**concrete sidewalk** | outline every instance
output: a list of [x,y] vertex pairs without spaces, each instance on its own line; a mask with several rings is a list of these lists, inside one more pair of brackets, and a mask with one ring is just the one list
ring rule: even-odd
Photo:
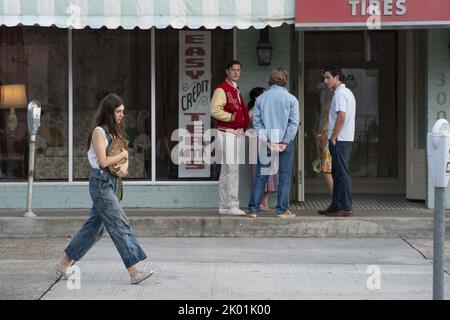
[[[264,300],[317,299],[432,299],[432,263],[402,239],[195,239],[168,239],[142,238],[141,242],[149,255],[149,262],[143,264],[144,267],[155,270],[155,274],[144,284],[136,286],[129,285],[126,271],[110,239],[104,239],[77,265],[81,271],[81,290],[69,290],[66,281],[59,281],[42,298],[46,300],[61,299],[163,299],[167,300],[180,299],[209,300],[214,299],[237,300],[260,299]],[[369,265],[380,269],[380,289],[369,289],[367,285]],[[446,276],[446,299],[450,299],[450,277]]]
[[[81,290],[68,290],[65,281],[60,280],[55,284],[54,264],[63,254],[63,250],[71,239],[65,238],[0,238],[0,299],[107,299],[395,299],[431,299],[432,263],[432,239],[302,239],[182,238],[139,238],[149,258],[143,265],[155,269],[156,273],[142,286],[128,286],[128,276],[118,254],[109,238],[102,239],[77,265],[81,268]],[[379,266],[381,273],[381,290],[367,290],[367,268],[371,265]],[[446,243],[447,275],[450,265],[450,238]],[[446,291],[450,289],[447,276]]]
[[[318,215],[316,211],[308,210],[296,210],[297,217],[293,219],[281,219],[272,214],[263,213],[256,219],[244,217],[219,216],[216,209],[125,209],[136,234],[143,237],[239,237],[248,238],[287,237],[294,238],[307,237],[332,237],[337,238],[360,237],[431,237],[433,230],[433,211],[424,209],[410,210],[356,210],[351,218],[331,218]],[[84,222],[89,210],[66,210],[35,210],[39,218],[31,219],[22,218],[22,211],[0,211],[0,237],[66,237],[74,235]],[[450,234],[450,216],[447,220],[447,234]]]

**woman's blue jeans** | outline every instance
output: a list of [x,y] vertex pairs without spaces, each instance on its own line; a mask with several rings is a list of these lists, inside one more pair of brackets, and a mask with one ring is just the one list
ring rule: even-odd
[[117,178],[107,171],[96,169],[91,169],[89,179],[89,190],[93,203],[88,219],[65,250],[66,254],[75,261],[79,261],[97,241],[101,239],[105,229],[107,230],[121,257],[126,268],[130,267],[145,259],[146,256],[134,235],[128,219],[121,207],[115,193],[117,182]]

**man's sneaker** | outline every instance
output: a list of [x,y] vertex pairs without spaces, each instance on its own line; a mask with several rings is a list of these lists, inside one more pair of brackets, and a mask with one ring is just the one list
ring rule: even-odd
[[255,212],[248,212],[247,215],[247,217],[252,218],[257,218],[258,214]]
[[232,207],[234,208],[229,209],[227,214],[229,215],[244,216],[247,214],[242,210],[236,207]]
[[130,277],[130,283],[134,285],[138,284],[149,278],[153,273],[153,271],[144,272],[140,271],[135,275],[136,276]]
[[279,214],[277,214],[277,217],[282,218],[295,218],[296,216],[295,214],[288,210],[285,211]]
[[219,210],[219,214],[228,214],[229,209],[225,209],[221,208]]

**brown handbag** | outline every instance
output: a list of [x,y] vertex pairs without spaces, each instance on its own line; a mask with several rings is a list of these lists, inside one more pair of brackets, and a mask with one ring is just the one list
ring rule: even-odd
[[[121,138],[113,138],[111,142],[110,146],[107,152],[107,156],[111,157],[120,154],[124,148],[125,149],[128,150],[128,146],[129,142],[127,139]],[[127,159],[123,159],[118,162],[108,167],[111,173],[116,176],[119,170],[119,166],[125,163],[126,163]],[[125,175],[128,175],[128,171],[127,174]]]

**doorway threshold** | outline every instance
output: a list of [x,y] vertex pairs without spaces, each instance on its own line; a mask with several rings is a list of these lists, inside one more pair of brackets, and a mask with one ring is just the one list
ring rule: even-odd
[[[413,211],[421,210],[429,210],[426,206],[425,201],[408,201],[404,194],[392,195],[366,194],[364,195],[359,194],[353,196],[353,210],[415,210]],[[323,194],[311,195],[313,194],[306,194],[304,202],[293,202],[290,207],[295,210],[321,210],[326,208],[330,205],[331,198],[329,195]]]

